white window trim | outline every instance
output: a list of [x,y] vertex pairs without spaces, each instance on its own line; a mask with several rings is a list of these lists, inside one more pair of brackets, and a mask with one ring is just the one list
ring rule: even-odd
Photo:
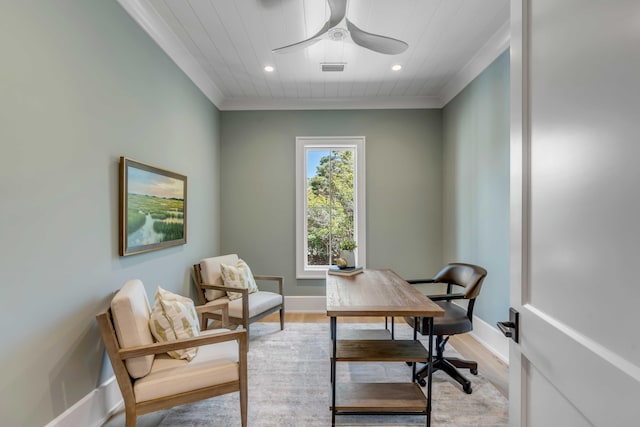
[[358,246],[355,251],[357,265],[366,266],[366,245],[365,160],[365,136],[354,136],[350,137],[296,137],[296,279],[312,279],[325,278],[327,267],[306,266],[306,250],[307,227],[306,214],[307,208],[306,185],[307,158],[306,153],[306,148],[331,148],[335,147],[355,149],[354,166],[354,182],[355,214],[356,220],[354,234]]

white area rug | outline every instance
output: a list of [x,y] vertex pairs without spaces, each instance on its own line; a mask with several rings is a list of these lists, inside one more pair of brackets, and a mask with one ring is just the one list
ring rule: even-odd
[[[292,426],[299,427],[331,425],[330,400],[330,352],[329,325],[316,323],[287,323],[284,331],[280,331],[278,323],[256,323],[251,326],[251,338],[249,356],[249,372],[248,423],[250,427],[264,426],[269,427]],[[443,373],[436,372],[433,381],[433,395],[432,426],[463,427],[502,427],[508,425],[508,402],[498,390],[480,374],[476,376],[467,375],[472,382],[473,393],[468,395],[462,391],[460,386]],[[191,426],[227,427],[240,426],[239,401],[237,392],[169,410],[160,425],[164,427]],[[404,363],[338,363],[337,376],[339,382],[410,382],[412,369]],[[426,416],[370,415],[348,416],[336,416],[336,426],[426,426]],[[396,339],[411,337],[411,329],[403,323],[396,322]],[[349,328],[369,329],[384,326],[372,324],[350,324],[338,322],[338,330]],[[455,354],[449,345],[448,352]]]

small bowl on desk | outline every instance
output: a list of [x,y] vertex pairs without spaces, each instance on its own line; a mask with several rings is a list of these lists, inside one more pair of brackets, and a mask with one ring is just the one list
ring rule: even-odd
[[345,269],[347,266],[347,262],[345,259],[341,258],[337,258],[336,261],[336,266],[340,269]]

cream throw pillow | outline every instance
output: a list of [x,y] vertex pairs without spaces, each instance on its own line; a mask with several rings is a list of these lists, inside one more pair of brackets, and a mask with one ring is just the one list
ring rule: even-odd
[[[194,337],[199,335],[199,323],[193,300],[170,292],[158,287],[156,292],[155,299],[150,318],[150,328],[153,335],[159,342],[167,342],[174,341],[178,339]],[[185,359],[190,361],[196,356],[198,348],[195,347],[167,352],[172,357],[178,359]]]
[[[240,258],[235,266],[220,264],[221,275],[224,283],[224,286],[239,289],[248,289],[249,293],[253,293],[258,291],[257,285],[250,269],[246,262],[241,259]],[[227,295],[230,300],[234,300],[242,297],[242,293],[227,291]]]

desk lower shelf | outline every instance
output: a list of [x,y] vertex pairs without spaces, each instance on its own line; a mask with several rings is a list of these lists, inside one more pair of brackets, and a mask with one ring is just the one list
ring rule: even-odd
[[404,412],[416,414],[426,414],[427,406],[427,399],[419,386],[415,383],[340,383],[336,385],[336,410],[339,412],[356,412],[360,411],[375,412]]
[[337,333],[338,340],[391,340],[391,332],[387,329],[339,329]]
[[426,363],[428,360],[428,352],[419,341],[409,340],[346,340],[338,339],[336,345],[336,361],[345,362],[364,362],[368,361],[385,362],[417,362]]

